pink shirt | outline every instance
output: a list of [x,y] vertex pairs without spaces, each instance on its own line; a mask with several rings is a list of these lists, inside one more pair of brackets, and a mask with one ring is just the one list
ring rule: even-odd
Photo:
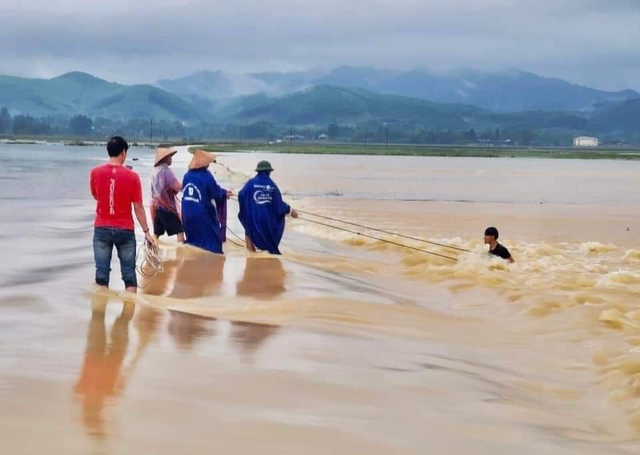
[[152,204],[163,208],[166,210],[177,213],[176,200],[177,193],[174,189],[177,179],[167,164],[162,164],[154,168],[151,185]]

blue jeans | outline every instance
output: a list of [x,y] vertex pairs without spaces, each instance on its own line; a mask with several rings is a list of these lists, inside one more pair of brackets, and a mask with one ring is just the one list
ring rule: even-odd
[[136,262],[136,243],[134,231],[109,227],[96,227],[94,231],[93,245],[96,268],[96,273],[95,280],[98,285],[104,286],[108,286],[110,277],[112,253],[115,245],[120,262],[122,277],[126,287],[137,287],[137,279],[135,266]]

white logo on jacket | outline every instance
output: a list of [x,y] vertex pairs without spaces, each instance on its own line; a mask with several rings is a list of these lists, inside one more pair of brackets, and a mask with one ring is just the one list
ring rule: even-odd
[[258,190],[254,192],[253,197],[254,202],[258,205],[270,204],[272,201],[272,196],[271,192],[267,192],[260,190]]
[[200,191],[198,187],[191,183],[188,183],[183,190],[184,198],[183,196],[183,201],[187,201],[191,202],[200,203],[202,200],[202,196]]

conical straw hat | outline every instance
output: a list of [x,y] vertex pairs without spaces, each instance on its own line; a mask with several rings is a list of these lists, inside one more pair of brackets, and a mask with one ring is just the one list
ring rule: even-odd
[[207,167],[211,163],[216,161],[217,157],[216,155],[212,153],[206,152],[200,149],[196,150],[192,159],[188,167],[191,170]]
[[156,150],[154,166],[156,166],[163,160],[169,156],[173,156],[178,152],[167,148],[159,148]]

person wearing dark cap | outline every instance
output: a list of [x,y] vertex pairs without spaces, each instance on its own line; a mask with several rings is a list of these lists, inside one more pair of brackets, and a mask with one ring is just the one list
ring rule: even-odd
[[238,217],[245,231],[247,248],[251,251],[261,250],[268,251],[272,254],[280,254],[279,247],[285,228],[285,216],[289,214],[294,218],[298,217],[298,213],[283,201],[280,190],[270,176],[273,169],[269,161],[260,161],[256,168],[257,175],[248,181],[239,193],[238,198],[240,209]]
[[489,245],[489,254],[495,256],[499,257],[511,263],[516,262],[513,258],[508,249],[499,243],[498,244],[499,233],[496,227],[489,227],[485,230],[484,237],[484,243]]

